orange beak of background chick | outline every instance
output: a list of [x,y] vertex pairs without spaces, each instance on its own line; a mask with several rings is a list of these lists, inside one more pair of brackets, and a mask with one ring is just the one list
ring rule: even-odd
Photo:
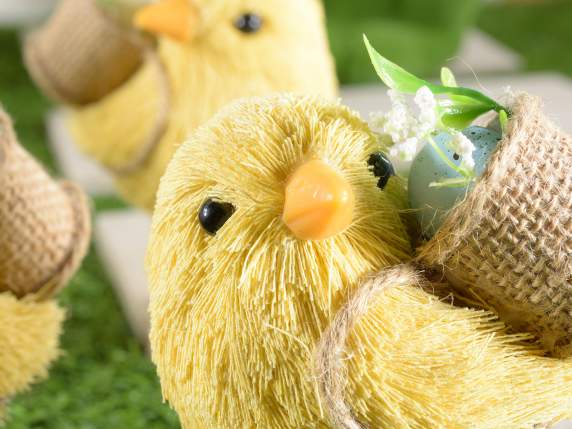
[[182,42],[188,42],[192,40],[198,26],[199,15],[197,10],[190,0],[162,0],[143,7],[137,11],[133,19],[135,27],[150,33],[157,35],[164,35]]

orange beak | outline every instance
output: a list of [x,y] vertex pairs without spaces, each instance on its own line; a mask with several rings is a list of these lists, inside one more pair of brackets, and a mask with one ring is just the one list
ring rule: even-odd
[[134,24],[136,28],[158,35],[164,35],[173,38],[182,42],[189,42],[193,37],[198,24],[199,17],[198,12],[191,2],[191,0],[161,0],[142,8],[137,11],[134,17]]
[[307,240],[319,240],[332,237],[348,228],[352,222],[355,200],[352,188],[346,180],[336,171],[323,161],[315,160],[306,163],[299,167],[290,178],[287,184],[285,192],[285,203],[283,213],[283,221],[297,238]]

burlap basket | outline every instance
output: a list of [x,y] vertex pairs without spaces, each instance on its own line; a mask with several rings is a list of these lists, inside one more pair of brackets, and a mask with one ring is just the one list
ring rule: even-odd
[[91,232],[89,209],[86,199],[81,191],[69,182],[60,183],[53,181],[39,164],[17,143],[10,119],[4,112],[0,110],[0,293],[9,291],[19,297],[33,293],[40,300],[48,299],[69,281],[70,277],[75,273],[87,251]]
[[48,22],[42,27],[27,37],[24,48],[24,54],[27,67],[35,82],[49,97],[66,104],[84,105],[98,101],[128,80],[142,64],[144,51],[149,42],[132,29],[125,27],[107,15],[96,5],[95,0],[61,0],[59,7]]
[[540,99],[524,94],[517,97],[507,133],[490,160],[486,170],[466,199],[453,209],[434,238],[420,249],[418,260],[423,264],[441,270],[454,287],[464,294],[474,292],[495,309],[503,320],[517,330],[525,330],[536,334],[545,348],[555,356],[563,357],[572,355],[572,139],[551,122],[543,113]]

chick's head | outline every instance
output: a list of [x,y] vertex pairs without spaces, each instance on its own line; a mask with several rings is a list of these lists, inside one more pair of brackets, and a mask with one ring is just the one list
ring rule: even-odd
[[[329,50],[325,28],[323,8],[319,0],[162,0],[139,10],[135,17],[135,25],[158,36],[160,49],[165,49],[170,67],[188,69],[184,62],[189,61],[199,67],[200,78],[205,80],[222,79],[218,83],[227,100],[238,95],[259,95],[271,90],[283,91],[287,90],[311,94],[331,95],[336,93],[337,87],[333,63]],[[187,79],[188,75],[182,73],[180,78]]]
[[337,311],[365,274],[407,259],[411,247],[399,213],[405,202],[405,191],[399,179],[392,178],[381,186],[367,162],[383,148],[364,122],[346,108],[307,97],[278,96],[241,101],[224,109],[178,149],[161,183],[147,262],[151,288],[152,346],[165,396],[178,412],[185,427],[263,427],[267,428],[320,427],[324,422],[312,376],[311,350]]

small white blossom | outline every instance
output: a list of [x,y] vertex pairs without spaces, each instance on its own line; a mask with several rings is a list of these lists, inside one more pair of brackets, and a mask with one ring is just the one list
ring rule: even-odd
[[394,158],[400,159],[402,161],[409,162],[413,160],[417,152],[418,142],[419,144],[419,139],[415,137],[412,137],[402,142],[395,145],[390,149],[390,156]]
[[469,171],[473,171],[473,170],[475,167],[475,162],[472,156],[472,155],[469,157],[463,156],[460,166],[462,166],[460,167]]
[[451,140],[450,145],[453,150],[460,155],[471,155],[475,149],[474,145],[462,132],[458,132],[453,135],[453,139]]
[[435,97],[428,87],[424,86],[418,90],[414,98],[414,102],[418,109],[418,116],[414,113],[408,104],[405,96],[400,92],[393,90],[387,91],[392,104],[392,109],[388,112],[384,114],[375,114],[371,116],[371,125],[373,129],[383,135],[389,136],[395,145],[390,150],[390,156],[398,158],[404,161],[412,161],[419,149],[419,144],[424,141],[426,136],[435,131],[437,123],[437,103]]
[[422,109],[424,108],[433,109],[436,107],[436,101],[433,93],[427,86],[423,86],[417,91],[414,99],[416,104]]
[[475,151],[475,147],[473,143],[461,132],[457,132],[449,144],[451,148],[456,153],[461,156],[461,167],[467,170],[472,171],[475,166],[475,162],[473,158],[473,152]]
[[434,131],[437,124],[437,102],[434,95],[428,87],[424,86],[419,89],[416,94],[414,100],[419,109],[419,115],[418,119],[417,132],[419,136],[424,136]]

